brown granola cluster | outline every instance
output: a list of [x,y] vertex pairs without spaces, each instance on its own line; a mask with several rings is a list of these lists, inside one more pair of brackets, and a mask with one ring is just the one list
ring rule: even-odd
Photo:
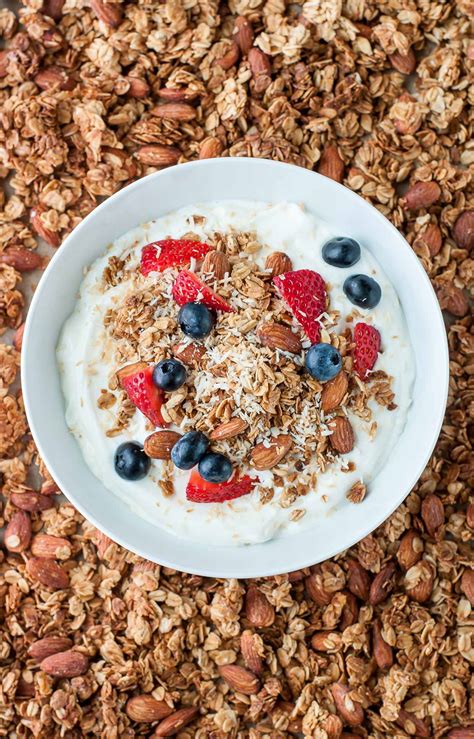
[[[120,737],[173,735],[203,738],[304,736],[325,739],[404,737],[472,738],[474,721],[471,690],[473,578],[471,541],[474,527],[473,412],[473,325],[468,301],[473,282],[472,85],[469,75],[474,53],[468,25],[473,6],[467,0],[375,1],[307,0],[301,4],[240,0],[218,3],[123,3],[91,0],[89,8],[72,0],[30,0],[17,12],[0,10],[0,174],[5,191],[0,194],[0,332],[15,330],[15,351],[2,346],[0,380],[0,468],[4,498],[0,518],[7,526],[0,558],[1,654],[0,732],[5,735],[48,737]],[[27,427],[16,378],[24,317],[25,273],[42,267],[35,234],[54,247],[105,196],[154,168],[196,158],[223,155],[268,157],[316,169],[361,193],[402,230],[429,274],[447,318],[451,363],[449,406],[439,443],[415,490],[385,524],[346,553],[310,570],[252,582],[221,581],[181,574],[139,560],[94,531],[69,504],[57,502],[57,489],[37,455]],[[32,463],[39,467],[42,483],[31,476]]]

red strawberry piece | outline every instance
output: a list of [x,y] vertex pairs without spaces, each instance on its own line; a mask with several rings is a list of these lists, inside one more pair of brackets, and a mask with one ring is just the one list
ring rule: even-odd
[[248,476],[244,476],[238,479],[234,478],[227,482],[216,484],[205,481],[199,474],[198,470],[194,469],[191,473],[187,486],[186,492],[186,496],[189,501],[200,503],[222,502],[238,498],[251,492],[258,479]]
[[155,426],[164,427],[168,425],[163,418],[161,412],[161,407],[165,401],[163,391],[155,386],[152,379],[153,370],[153,366],[148,365],[143,361],[123,367],[117,374],[120,384],[127,394],[130,400]]
[[355,345],[353,353],[354,361],[354,370],[361,380],[365,381],[376,363],[381,344],[381,337],[379,331],[372,326],[365,323],[356,323],[353,336]]
[[305,269],[283,273],[272,279],[279,293],[313,344],[319,343],[321,327],[317,320],[327,307],[327,293],[324,279],[316,271]]
[[170,267],[174,267],[188,265],[193,257],[196,260],[202,259],[211,248],[208,244],[196,241],[181,239],[164,239],[149,244],[142,248],[141,265],[141,273],[146,276],[153,271],[162,271]]
[[213,291],[204,284],[193,272],[182,270],[179,274],[173,286],[172,291],[173,297],[179,305],[183,305],[189,302],[199,302],[211,309],[224,312],[233,312],[233,308],[229,304]]

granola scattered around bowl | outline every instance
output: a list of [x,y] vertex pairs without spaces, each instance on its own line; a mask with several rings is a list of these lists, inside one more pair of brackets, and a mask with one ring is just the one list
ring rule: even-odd
[[411,400],[414,366],[406,324],[396,293],[371,253],[361,244],[292,203],[269,204],[237,201],[190,206],[129,231],[90,267],[82,285],[76,309],[63,328],[58,349],[69,426],[95,476],[149,521],[187,539],[233,545],[257,542],[304,528],[339,505],[370,504],[370,485],[401,435]]

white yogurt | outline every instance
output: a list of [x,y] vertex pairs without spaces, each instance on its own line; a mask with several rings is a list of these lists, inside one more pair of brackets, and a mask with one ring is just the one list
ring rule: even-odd
[[[119,239],[92,265],[83,281],[75,310],[63,327],[57,350],[66,405],[66,420],[90,468],[106,487],[126,502],[137,514],[185,539],[215,544],[238,545],[263,541],[311,527],[314,521],[340,505],[353,505],[344,498],[355,481],[363,480],[369,491],[362,505],[370,506],[370,485],[382,467],[404,428],[409,407],[414,376],[414,362],[404,317],[395,291],[373,256],[363,247],[360,261],[350,270],[332,267],[323,261],[320,248],[331,237],[341,234],[292,203],[271,204],[239,201],[227,201],[219,203],[189,206],[132,230]],[[342,286],[347,276],[356,272],[373,276],[382,288],[381,302],[366,314],[381,333],[383,350],[374,368],[391,374],[397,409],[391,412],[370,400],[370,408],[378,431],[372,440],[367,423],[349,412],[356,439],[354,450],[343,458],[343,463],[354,462],[355,471],[342,473],[339,461],[318,477],[317,489],[297,500],[291,509],[279,507],[278,496],[263,506],[256,492],[222,504],[194,504],[186,501],[185,490],[189,473],[175,470],[175,495],[165,498],[158,484],[161,462],[153,459],[150,475],[138,482],[126,482],[115,474],[113,460],[116,447],[126,440],[143,441],[149,434],[144,416],[137,410],[125,432],[110,439],[104,432],[113,425],[115,409],[102,410],[96,405],[100,390],[107,387],[109,374],[114,370],[112,343],[103,327],[104,314],[131,289],[130,280],[103,291],[102,275],[110,257],[131,254],[131,265],[138,265],[144,244],[169,236],[178,237],[191,230],[203,240],[214,231],[224,232],[230,228],[242,231],[255,231],[260,242],[268,245],[255,257],[262,268],[267,252],[285,251],[291,258],[294,269],[308,268],[318,271],[330,285],[330,310],[338,310],[344,318],[355,308],[343,293]],[[289,518],[292,509],[305,509],[305,514],[297,523]],[[260,474],[261,481],[271,486],[272,472]],[[193,215],[205,216],[205,222],[199,226],[191,220]],[[153,273],[147,278],[154,282],[160,277]]]

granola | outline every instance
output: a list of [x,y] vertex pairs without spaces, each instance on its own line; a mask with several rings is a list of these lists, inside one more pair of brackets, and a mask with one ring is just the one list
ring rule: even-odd
[[[328,146],[336,147],[343,165],[335,171],[338,179],[370,201],[404,233],[435,285],[454,288],[467,298],[473,282],[472,221],[474,210],[470,67],[473,57],[469,2],[371,3],[267,4],[234,0],[228,6],[92,2],[88,8],[60,0],[26,1],[20,12],[0,11],[0,32],[6,45],[0,52],[0,176],[13,187],[13,195],[0,191],[0,253],[12,246],[34,250],[36,233],[54,246],[106,195],[156,167],[209,155],[262,156],[317,169]],[[194,705],[199,711],[181,731],[183,737],[275,736],[337,737],[342,732],[378,737],[426,735],[459,739],[474,723],[468,691],[471,677],[468,629],[472,626],[472,594],[465,576],[473,573],[470,543],[474,531],[472,405],[473,315],[452,313],[453,301],[445,300],[451,363],[450,401],[438,446],[418,485],[403,504],[376,532],[314,573],[303,571],[254,583],[276,614],[272,627],[254,627],[243,604],[249,584],[180,574],[137,559],[91,528],[71,506],[52,497],[53,509],[28,513],[36,530],[70,539],[74,553],[63,565],[72,574],[69,589],[52,592],[32,580],[23,563],[32,554],[2,552],[2,732],[33,736],[88,736],[127,737],[148,735],[158,721],[136,723],[129,699],[144,695],[173,712]],[[23,409],[10,388],[18,442],[2,430],[1,470],[5,500],[0,517],[8,523],[17,509],[10,497],[11,486],[26,484],[28,466],[38,458],[28,436]],[[85,675],[59,680],[47,676],[27,653],[30,645],[50,635],[69,638],[90,660]],[[0,283],[0,331],[20,321],[28,278],[20,274]],[[435,570],[431,598],[422,603],[407,598],[402,571],[427,558]],[[228,687],[216,669],[223,662],[247,667],[260,676],[262,694],[246,696]],[[434,178],[443,190],[437,203],[419,210],[402,208],[401,199],[409,185]],[[364,707],[362,723],[353,729],[338,713],[330,685],[342,680],[351,688],[350,700]],[[368,603],[371,579],[394,556],[399,562],[390,597],[373,608]],[[183,123],[155,118],[148,112],[160,101],[188,101],[197,111],[196,119]],[[422,500],[432,493],[442,502],[445,520],[436,540],[429,535],[420,513]],[[213,63],[228,51],[239,20],[246,20],[251,29],[232,67]],[[315,630],[342,634],[344,647],[335,653],[314,650],[309,644]],[[375,623],[392,655],[382,668],[375,658]],[[113,65],[93,65],[95,49],[111,50]],[[46,220],[29,215],[42,204]],[[41,464],[44,486],[51,483]]]

